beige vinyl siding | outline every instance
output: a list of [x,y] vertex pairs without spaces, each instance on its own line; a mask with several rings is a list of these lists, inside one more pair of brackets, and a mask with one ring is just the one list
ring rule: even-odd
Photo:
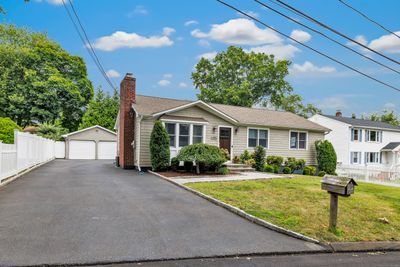
[[[188,118],[203,118],[209,122],[205,125],[206,129],[206,143],[209,144],[218,146],[218,126],[233,126],[232,137],[233,135],[233,155],[241,155],[245,149],[252,150],[247,148],[247,126],[234,126],[229,122],[196,106],[193,106],[186,109],[170,113],[168,115],[180,116],[184,116]],[[314,141],[324,138],[324,134],[317,132],[308,132],[308,137],[307,150],[289,150],[289,129],[279,129],[257,126],[248,128],[265,128],[269,129],[269,143],[270,147],[266,151],[267,155],[277,155],[285,157],[293,157],[305,159],[308,164],[315,164],[315,154]],[[149,145],[151,132],[154,124],[155,118],[143,118],[141,125],[141,142],[140,165],[143,167],[149,167],[151,166]],[[217,128],[214,133],[213,128]],[[235,128],[237,128],[237,132],[235,134]]]

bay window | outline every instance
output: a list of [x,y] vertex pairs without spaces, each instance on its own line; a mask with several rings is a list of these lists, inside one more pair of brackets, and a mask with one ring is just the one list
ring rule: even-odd
[[205,133],[205,125],[194,124],[190,123],[166,122],[164,124],[169,137],[170,148],[178,148],[186,146],[191,144],[204,143]]
[[249,128],[248,131],[248,148],[254,148],[257,146],[261,146],[265,148],[268,148],[268,130],[264,129],[253,129]]
[[290,139],[289,141],[290,145],[290,149],[294,149],[305,150],[307,147],[307,133],[305,132],[290,131]]

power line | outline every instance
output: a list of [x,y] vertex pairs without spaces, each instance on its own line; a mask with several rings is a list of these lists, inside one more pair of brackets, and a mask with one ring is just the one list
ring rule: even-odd
[[[115,90],[116,87],[109,78],[104,70],[104,69],[92,46],[82,24],[81,24],[76,12],[74,11],[75,15],[77,18],[81,28],[85,35],[84,37],[78,27],[78,26],[73,18],[71,13],[68,8],[66,2],[65,4],[65,0],[61,0],[69,17],[85,48],[88,52],[90,56],[93,60],[95,64],[106,81],[110,86],[112,88]],[[74,10],[73,6],[70,0],[69,0],[72,8]],[[86,41],[84,40],[86,36]],[[89,44],[89,47],[86,45]]]
[[349,47],[330,37],[322,32],[319,31],[300,22],[286,15],[262,2],[258,0],[253,0],[263,6],[293,22],[306,28],[320,35],[337,44],[365,58],[366,59],[371,61],[379,65],[395,72],[400,75],[400,71],[399,71],[376,60],[361,53],[356,50]]
[[301,42],[278,30],[258,19],[225,2],[221,0],[215,0],[226,6],[247,17],[259,23],[273,31],[299,44],[313,51],[318,54],[323,56],[349,69],[362,75],[366,77],[390,88],[400,92],[400,88],[398,88],[371,76],[340,61],[316,49],[312,48],[312,47]]
[[368,16],[364,13],[358,10],[354,7],[342,0],[337,0],[341,3],[349,8],[363,17],[371,22],[375,24],[381,28],[385,31],[395,36],[400,39],[400,35],[390,30],[378,22],[374,20]]
[[[315,19],[301,11],[280,0],[274,0],[276,1],[286,7],[284,8],[290,11],[299,15],[327,29],[344,38],[363,47],[364,48],[387,59],[388,60],[400,65],[400,62],[385,55],[361,43],[336,30],[329,26]],[[271,0],[270,0],[271,2],[276,3]]]

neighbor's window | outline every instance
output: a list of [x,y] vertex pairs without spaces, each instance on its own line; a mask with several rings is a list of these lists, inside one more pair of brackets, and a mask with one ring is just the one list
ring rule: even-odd
[[169,140],[170,144],[171,147],[175,147],[176,133],[176,124],[174,123],[165,123],[165,127],[169,136]]
[[360,129],[352,129],[351,132],[352,130],[352,135],[351,137],[352,141],[361,141],[362,135],[362,130]]
[[268,146],[268,130],[258,129],[248,129],[248,146],[249,148],[253,148],[257,146],[261,146],[265,148],[269,147]]
[[189,131],[190,125],[188,124],[179,124],[179,146],[181,147],[189,145],[189,136],[190,132]]
[[195,144],[199,143],[203,143],[203,125],[193,125],[193,132],[192,143]]
[[307,145],[307,133],[305,132],[301,132],[291,131],[290,134],[290,149],[306,149]]
[[351,152],[351,164],[360,164],[361,162],[361,152]]
[[373,142],[381,142],[382,140],[382,132],[380,131],[370,130],[366,130],[366,141]]
[[379,152],[366,152],[366,163],[380,163],[381,161],[381,153]]

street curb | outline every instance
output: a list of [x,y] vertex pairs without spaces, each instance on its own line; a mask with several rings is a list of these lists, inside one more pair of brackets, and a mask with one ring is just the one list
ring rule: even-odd
[[362,252],[385,251],[400,251],[400,241],[369,241],[365,242],[337,242],[329,243],[329,245],[332,249],[333,251],[338,253],[341,252]]
[[318,240],[314,239],[293,231],[286,229],[253,216],[238,208],[228,204],[209,196],[190,188],[182,184],[180,184],[169,178],[152,171],[148,169],[148,172],[171,183],[180,187],[201,197],[207,200],[240,216],[241,217],[246,219],[256,224],[277,232],[284,234],[309,242],[320,245],[326,249],[326,252],[332,252],[332,247]]
[[26,169],[16,174],[3,179],[4,180],[0,181],[0,188],[1,188],[6,185],[12,182],[21,176],[37,168],[54,160],[56,159],[54,158],[53,158],[49,160],[33,166]]

